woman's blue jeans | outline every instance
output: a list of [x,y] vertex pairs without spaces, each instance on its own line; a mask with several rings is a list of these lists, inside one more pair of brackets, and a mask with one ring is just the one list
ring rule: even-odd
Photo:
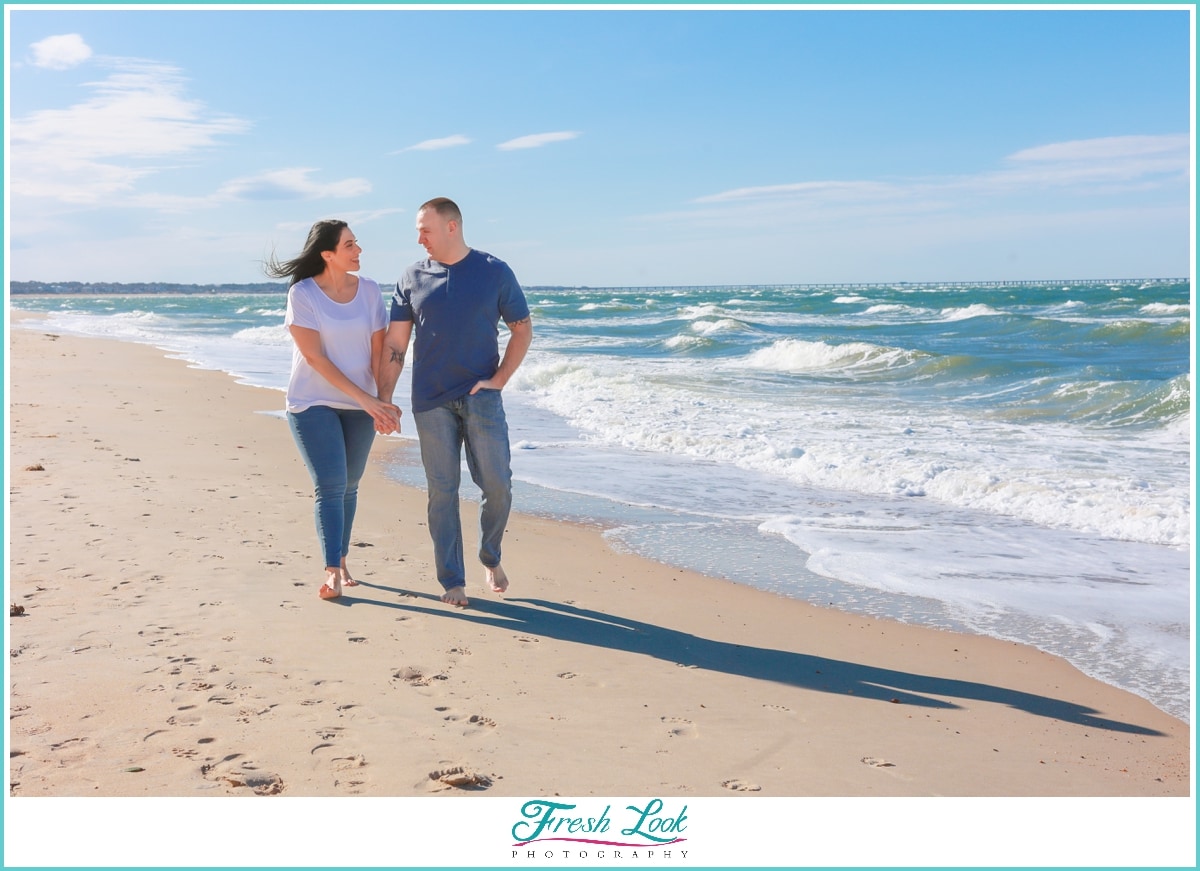
[[337,567],[348,553],[357,502],[358,486],[364,472],[375,433],[374,419],[362,409],[340,409],[318,404],[298,413],[287,412],[287,416],[293,436],[314,483],[315,491],[314,512],[317,532],[322,548],[325,567]]
[[481,390],[431,410],[413,413],[428,487],[428,525],[433,544],[438,581],[446,590],[465,585],[464,551],[459,498],[463,450],[471,478],[481,490],[479,559],[485,567],[500,565],[502,539],[511,509],[511,460],[507,425],[500,390]]

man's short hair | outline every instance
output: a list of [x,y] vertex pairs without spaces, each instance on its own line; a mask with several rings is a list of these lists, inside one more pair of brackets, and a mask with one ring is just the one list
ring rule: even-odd
[[454,221],[461,225],[462,223],[462,215],[460,210],[456,203],[448,198],[442,197],[438,197],[428,201],[421,205],[418,211],[434,210],[442,219],[449,221]]

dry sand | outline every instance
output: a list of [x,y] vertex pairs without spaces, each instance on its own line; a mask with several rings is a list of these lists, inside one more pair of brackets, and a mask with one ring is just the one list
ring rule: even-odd
[[[726,853],[703,853],[696,808],[712,829],[761,812],[773,830],[795,825],[790,798],[876,798],[861,815],[892,806],[881,797],[1175,797],[1133,803],[1174,828],[1191,802],[1190,727],[1138,697],[1091,679],[1063,661],[1022,645],[843,614],[612,551],[597,529],[514,514],[504,545],[511,590],[501,597],[484,590],[480,568],[471,579],[469,610],[443,605],[431,571],[423,492],[389,481],[379,469],[398,441],[378,439],[362,490],[350,565],[361,585],[334,602],[316,596],[323,574],[312,518],[311,484],[281,416],[282,393],[238,385],[226,374],[193,369],[153,348],[12,326],[10,333],[8,564],[9,621],[9,797],[6,808],[6,854],[30,846],[7,822],[23,810],[30,838],[51,797],[391,797],[385,815],[403,807],[443,849],[465,817],[501,815],[482,862],[509,865],[509,832],[525,799],[565,795],[624,808],[628,797],[659,797],[670,807],[691,806],[691,864],[717,864]],[[290,804],[296,844],[323,831],[320,815]],[[322,813],[361,822],[379,805],[362,802]],[[389,834],[355,825],[358,848]],[[474,550],[475,504],[466,504],[467,552]],[[997,857],[1017,836],[991,829]],[[819,813],[802,824],[814,844],[822,834]],[[841,833],[851,862],[858,839]],[[776,864],[813,864],[806,853]]]

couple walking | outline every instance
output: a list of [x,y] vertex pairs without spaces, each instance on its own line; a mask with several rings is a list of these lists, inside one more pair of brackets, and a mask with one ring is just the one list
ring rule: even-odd
[[[460,471],[464,449],[469,472],[481,491],[479,556],[489,589],[502,594],[509,584],[501,564],[501,544],[511,505],[510,447],[501,391],[523,361],[533,336],[527,300],[511,269],[502,261],[464,243],[460,208],[450,199],[437,198],[424,203],[417,212],[416,231],[428,257],[411,265],[397,284],[388,313],[378,283],[358,274],[361,249],[345,221],[320,221],[312,227],[302,253],[291,261],[267,263],[268,274],[291,280],[285,322],[295,343],[286,403],[290,429],[315,485],[315,522],[326,570],[320,598],[336,598],[356,583],[346,565],[359,485],[375,435],[400,430],[401,410],[391,399],[411,345],[415,345],[411,402],[428,488],[428,524],[443,601],[463,608],[468,605],[459,504]],[[502,359],[499,352],[498,324],[503,319],[511,334]]]

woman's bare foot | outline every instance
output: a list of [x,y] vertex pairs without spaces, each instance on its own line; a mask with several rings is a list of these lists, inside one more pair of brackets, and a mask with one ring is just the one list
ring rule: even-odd
[[496,593],[504,593],[508,588],[508,580],[504,571],[500,565],[493,567],[485,567],[485,579],[487,584],[492,591]]
[[340,569],[327,567],[327,576],[326,581],[319,590],[319,597],[323,599],[332,599],[342,596],[342,582]]
[[347,587],[351,587],[358,586],[360,583],[352,578],[348,569],[344,557],[338,570],[339,572],[342,586]]
[[470,604],[465,593],[465,586],[457,586],[447,590],[441,598],[443,602],[454,605],[458,607],[466,607]]

